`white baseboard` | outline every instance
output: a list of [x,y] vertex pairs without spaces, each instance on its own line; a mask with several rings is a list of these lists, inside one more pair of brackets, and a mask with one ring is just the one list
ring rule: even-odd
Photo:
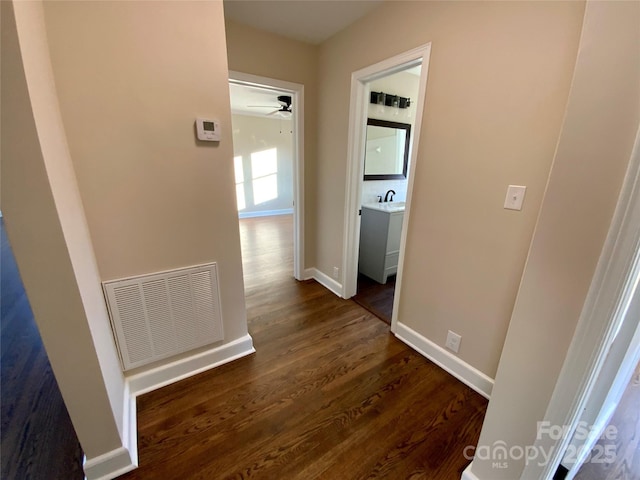
[[446,371],[471,388],[488,399],[490,398],[492,389],[494,384],[494,380],[438,345],[404,324],[398,322],[393,333],[402,341],[418,352],[423,355]]
[[342,284],[338,282],[334,279],[325,274],[316,268],[309,268],[304,271],[304,280],[313,279],[325,287],[336,295],[342,298],[342,291],[343,289]]
[[251,336],[247,334],[241,338],[228,343],[182,359],[127,377],[131,395],[136,396],[149,392],[232,361],[255,352]]
[[87,480],[110,480],[125,473],[137,468],[137,452],[135,453],[123,446],[99,456],[86,460],[84,464],[84,471]]
[[130,388],[129,383],[125,381],[124,402],[123,435],[125,436],[124,441],[124,446],[128,449],[131,454],[132,462],[132,468],[138,467],[137,424],[137,408],[136,395],[132,394]]
[[255,352],[251,336],[248,334],[243,337],[229,343],[171,363],[140,373],[131,376],[126,379],[124,398],[123,435],[123,446],[99,456],[84,461],[84,471],[87,480],[110,480],[127,472],[133,470],[138,467],[137,441],[136,397],[140,395],[229,362]]
[[109,480],[128,472],[138,467],[137,434],[136,403],[136,396],[131,394],[128,383],[125,383],[123,419],[123,446],[99,456],[90,459],[84,458],[83,467],[86,480]]
[[469,464],[466,469],[462,472],[461,480],[480,480],[471,470],[471,465],[473,464]]
[[269,210],[257,211],[243,212],[239,212],[238,215],[239,218],[250,218],[271,216],[286,215],[293,214],[293,208],[287,208],[289,209]]

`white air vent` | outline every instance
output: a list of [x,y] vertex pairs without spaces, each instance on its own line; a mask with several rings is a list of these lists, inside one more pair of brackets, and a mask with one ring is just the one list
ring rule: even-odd
[[103,287],[124,371],[158,360],[224,339],[220,311],[216,263],[203,265],[126,279],[104,282]]

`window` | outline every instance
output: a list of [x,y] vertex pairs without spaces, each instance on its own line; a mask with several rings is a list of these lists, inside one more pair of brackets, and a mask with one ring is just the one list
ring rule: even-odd
[[245,192],[244,183],[244,171],[243,167],[242,156],[235,156],[234,159],[235,181],[236,185],[237,207],[239,211],[246,208]]
[[267,150],[251,153],[252,184],[254,205],[258,205],[277,198],[278,196],[278,164],[277,149],[273,148]]

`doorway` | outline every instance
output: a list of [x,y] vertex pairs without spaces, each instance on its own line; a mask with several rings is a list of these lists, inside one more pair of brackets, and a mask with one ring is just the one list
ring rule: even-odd
[[[239,210],[247,206],[247,197],[253,206],[260,204],[268,207],[256,209],[251,216],[257,217],[283,214],[292,216],[293,244],[293,276],[298,280],[303,279],[304,260],[304,161],[303,157],[304,141],[304,89],[302,85],[279,80],[231,71],[229,80],[232,93],[232,113],[235,113],[233,89],[242,88],[253,93],[257,103],[241,100],[241,107],[256,117],[269,118],[269,121],[282,137],[289,137],[291,154],[290,172],[278,171],[278,157],[277,148],[260,139],[255,140],[264,143],[264,148],[256,148],[247,159],[238,156],[234,159],[236,175],[236,186]],[[279,194],[278,186],[283,180],[291,188],[285,196]],[[287,205],[278,202],[279,198],[284,201]],[[249,178],[245,174],[249,170]]]
[[[410,214],[411,194],[420,135],[429,61],[430,43],[383,61],[353,73],[352,78],[349,132],[349,152],[351,160],[348,164],[346,194],[343,270],[345,274],[342,296],[349,299],[357,295],[360,270],[369,278],[384,286],[395,277],[390,323],[392,332],[397,321],[397,307],[400,295],[407,227]],[[365,171],[368,125],[376,123],[368,120],[376,117],[385,121],[394,131],[394,137],[399,138],[398,132],[409,128],[406,156],[406,167],[381,178],[386,173]],[[386,237],[379,232],[373,235],[363,231],[366,238],[389,238],[383,245],[360,245],[361,230],[371,224],[380,229],[379,220],[368,221],[369,217],[382,217],[387,210],[389,214],[389,226]],[[407,86],[400,83],[399,78],[409,79],[413,76],[416,80],[413,98],[403,94]],[[381,276],[359,264],[368,258],[374,258]],[[381,154],[385,148],[383,143],[369,145],[374,154]],[[374,290],[380,295],[386,289],[375,286]],[[388,234],[394,230],[399,230],[399,235]],[[369,256],[372,250],[378,251],[373,257]],[[370,139],[376,135],[369,133]]]
[[422,66],[417,65],[368,82],[370,94],[367,110],[367,120],[365,140],[365,163],[361,189],[361,219],[357,284],[357,292],[353,300],[388,324],[391,323],[400,245],[400,239],[407,194],[410,151],[414,140],[416,109]]
[[632,269],[635,277],[629,282],[627,294],[620,303],[620,321],[612,338],[603,353],[604,361],[587,398],[576,428],[566,449],[559,470],[562,474],[566,469],[564,480],[577,479],[581,480],[627,478],[640,478],[640,444],[637,439],[640,432],[640,324],[640,293],[637,288],[640,277],[640,265],[636,256],[636,263]]

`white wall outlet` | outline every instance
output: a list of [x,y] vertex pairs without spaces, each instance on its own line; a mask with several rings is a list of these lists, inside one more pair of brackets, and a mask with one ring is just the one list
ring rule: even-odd
[[448,333],[446,342],[445,346],[449,349],[456,353],[458,353],[460,345],[461,340],[461,336],[449,330]]
[[517,210],[521,210],[526,190],[526,186],[510,185],[508,187],[504,205],[505,209]]
[[340,268],[338,267],[333,267],[333,278],[335,279],[339,279],[340,275]]

